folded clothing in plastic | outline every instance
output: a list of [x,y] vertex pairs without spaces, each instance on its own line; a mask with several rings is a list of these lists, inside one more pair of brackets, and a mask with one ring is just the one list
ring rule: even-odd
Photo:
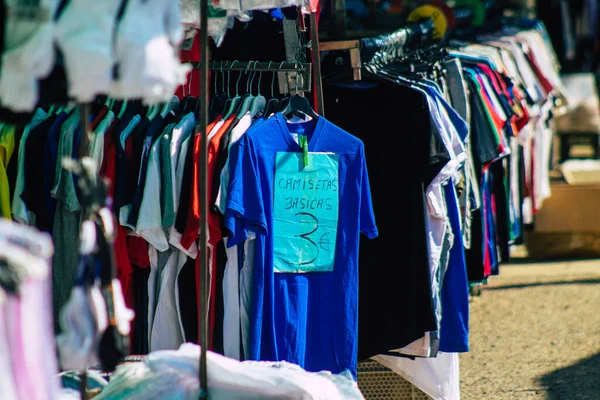
[[[351,400],[364,398],[349,372],[335,375],[328,372],[310,373],[296,365],[284,362],[242,362],[224,357],[216,353],[208,352],[207,360],[208,388],[211,399],[314,399]],[[132,400],[137,399],[197,399],[200,391],[199,375],[198,370],[199,366],[200,346],[186,343],[177,350],[170,350],[154,352],[145,357],[142,362],[125,364],[119,366],[109,383],[95,399],[99,400],[116,399]]]

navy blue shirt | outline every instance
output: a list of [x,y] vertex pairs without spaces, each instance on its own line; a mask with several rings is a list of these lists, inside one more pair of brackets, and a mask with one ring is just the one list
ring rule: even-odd
[[147,169],[151,147],[154,142],[162,132],[165,126],[165,121],[161,115],[157,115],[148,126],[144,136],[140,160],[140,168],[137,180],[136,190],[132,200],[132,207],[127,221],[129,225],[136,226],[139,214],[146,178]]
[[[47,189],[48,185],[46,180],[54,179],[54,174],[50,176],[45,172],[51,167],[54,172],[55,166],[50,166],[46,154],[46,143],[50,129],[58,130],[64,119],[58,120],[58,126],[54,126],[59,116],[51,115],[30,132],[30,134],[25,145],[24,173],[25,183],[24,189],[20,196],[29,210],[36,215],[36,227],[42,231],[51,233],[53,226],[53,220],[48,209],[48,199],[51,199],[50,192],[51,188]],[[42,159],[44,163],[44,168],[40,168],[39,164]]]
[[448,215],[454,236],[454,240],[450,255],[448,268],[444,275],[441,294],[442,298],[442,315],[440,331],[440,351],[452,353],[469,351],[468,337],[469,329],[469,310],[468,287],[466,264],[459,210],[454,186],[452,180],[444,188]]
[[122,172],[119,167],[123,158],[124,151],[121,145],[121,134],[128,126],[137,114],[137,112],[132,108],[127,110],[120,120],[114,132],[114,142],[117,153],[117,163],[116,170],[117,172],[115,177],[116,181],[112,183],[114,189],[113,210],[118,214],[120,209],[124,204],[126,179],[125,178],[126,174],[121,175]]

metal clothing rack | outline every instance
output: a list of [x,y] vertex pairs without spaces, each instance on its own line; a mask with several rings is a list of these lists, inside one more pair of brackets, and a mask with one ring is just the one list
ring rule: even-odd
[[[209,57],[207,19],[207,1],[201,0],[200,5],[199,44],[200,62],[192,64],[192,68],[200,71],[200,110],[196,132],[200,135],[206,135],[209,115],[208,106],[209,89],[208,73],[209,69],[214,71],[267,72],[277,72],[280,80],[280,88],[283,92],[296,93],[310,92],[314,78],[316,96],[315,101],[315,107],[318,113],[323,115],[323,103],[319,46],[316,17],[315,13],[310,14],[311,29],[310,46],[306,46],[313,52],[313,63],[290,61],[291,53],[288,57],[288,61],[278,62],[256,62],[222,61],[208,62]],[[207,370],[208,320],[209,267],[207,250],[208,228],[208,202],[202,201],[200,209],[200,228],[198,245],[200,266],[199,280],[200,294],[198,299],[200,360],[199,361],[200,399],[208,398]],[[204,199],[208,198],[207,155],[208,141],[203,138],[200,142],[199,167],[199,185],[198,192],[199,198]],[[286,34],[284,29],[284,37],[286,44],[286,48],[297,46],[297,35],[290,33]],[[301,13],[299,18],[295,22],[297,28],[298,24],[305,24]]]
[[[380,65],[401,56],[407,48],[416,47],[437,42],[434,21],[430,19],[425,19],[420,21],[408,23],[401,28],[389,33],[356,39],[325,42],[320,44],[319,52],[348,50],[354,80],[362,80],[362,68],[368,69],[372,65]],[[466,7],[454,7],[452,11],[452,29],[457,30],[471,27],[474,18],[473,9]],[[485,4],[486,7],[491,8],[492,4]]]
[[214,61],[210,63],[209,69],[213,71],[227,72],[231,71],[246,72],[270,72],[278,74],[279,82],[279,89],[281,93],[302,93],[311,91],[311,63],[303,63],[291,61],[277,62],[264,62],[250,61],[246,62],[230,61]]
[[[219,71],[258,72],[276,72],[288,75],[290,71],[295,73],[296,87],[300,84],[311,84],[310,76],[311,68],[311,63],[283,62],[279,63],[273,62],[260,62],[218,61],[208,62],[208,46],[206,24],[206,1],[201,1],[201,21],[198,41],[200,48],[201,62],[191,63],[192,68],[200,71],[200,112],[196,131],[198,135],[206,135],[206,129],[208,122],[208,104],[207,100],[209,95],[208,70]],[[207,373],[208,316],[209,267],[207,250],[208,228],[207,220],[208,214],[208,202],[202,201],[200,208],[200,228],[198,244],[200,261],[199,270],[199,278],[200,295],[198,301],[200,359],[199,363],[200,399],[208,398]],[[204,137],[200,140],[199,169],[198,173],[199,179],[198,197],[202,199],[208,198],[207,175],[207,141]],[[293,87],[286,78],[287,87]]]
[[326,42],[320,44],[320,52],[328,51],[349,50],[350,56],[350,64],[353,71],[354,80],[360,80],[362,77],[362,68],[367,67],[371,64],[379,64],[387,60],[398,58],[407,46],[411,46],[434,42],[434,26],[432,20],[426,20],[419,23],[412,23],[390,33],[360,39]]
[[[310,69],[311,65],[310,63],[301,63],[289,61],[284,61],[280,63],[271,61],[272,62],[260,62],[250,61],[246,62],[230,61],[212,61],[209,66],[210,70],[229,71],[245,71],[250,72],[254,71],[263,72],[276,72],[278,71],[299,72]],[[193,64],[195,67],[198,63]]]
[[[208,61],[209,57],[208,38],[208,1],[200,0],[200,26],[198,44],[199,48],[200,60],[198,67],[200,74],[199,84],[200,88],[200,106],[198,124],[196,128],[197,135],[204,135],[200,141],[199,168],[198,174],[199,178],[199,185],[198,194],[200,199],[208,199],[208,192],[207,161],[207,152],[208,144],[206,138],[206,131],[209,117],[208,108]],[[198,279],[199,279],[200,295],[198,301],[200,360],[199,361],[200,399],[208,398],[207,366],[208,324],[208,313],[209,273],[207,247],[208,231],[208,201],[200,201],[200,224],[199,241],[198,245],[200,261]]]

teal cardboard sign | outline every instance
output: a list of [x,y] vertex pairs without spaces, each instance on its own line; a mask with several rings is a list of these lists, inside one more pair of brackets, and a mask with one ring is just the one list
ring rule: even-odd
[[281,273],[331,272],[334,266],[339,206],[339,166],[338,155],[326,153],[308,153],[308,165],[304,167],[303,153],[285,152],[276,154],[276,167],[274,185],[274,271]]

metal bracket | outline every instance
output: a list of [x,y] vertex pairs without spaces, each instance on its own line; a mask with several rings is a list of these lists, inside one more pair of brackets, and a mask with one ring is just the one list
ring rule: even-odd
[[307,68],[296,72],[290,72],[282,71],[278,72],[279,91],[283,94],[290,93],[294,94],[298,93],[309,92],[311,91],[312,82],[311,77],[312,79],[311,69]]
[[362,80],[362,66],[360,50],[360,40],[346,40],[342,41],[326,42],[320,43],[320,52],[328,51],[343,50],[347,50],[349,51],[351,67],[353,70],[353,76],[354,80]]
[[300,45],[298,38],[298,28],[297,21],[284,18],[283,21],[283,27],[284,39],[286,58],[287,61],[295,61],[297,56],[301,50]]

